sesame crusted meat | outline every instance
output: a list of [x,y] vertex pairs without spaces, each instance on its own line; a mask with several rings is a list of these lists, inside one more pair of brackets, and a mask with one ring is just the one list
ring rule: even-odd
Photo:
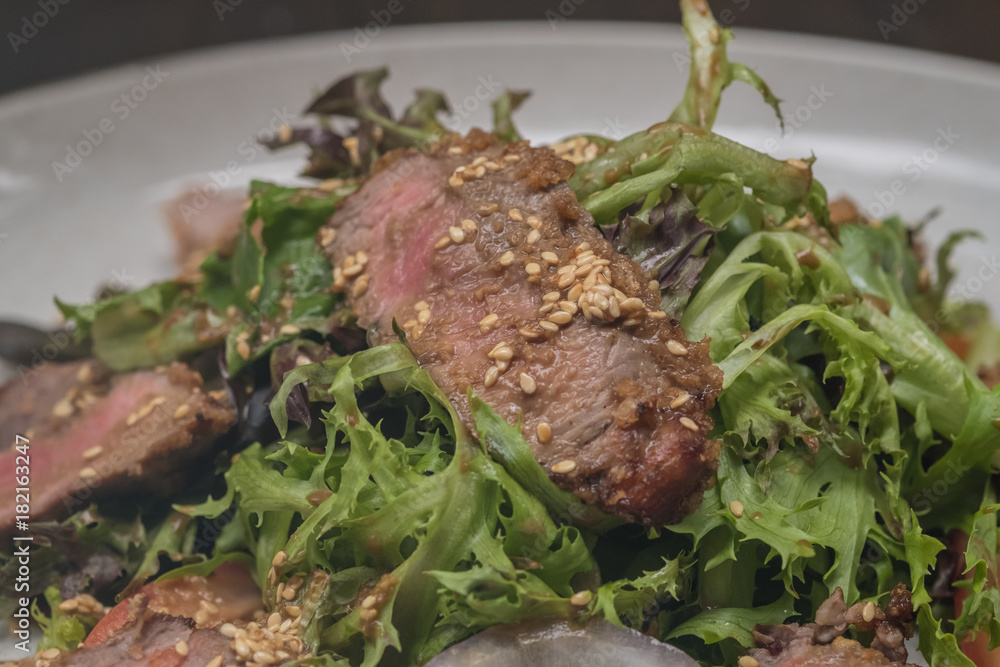
[[[14,379],[0,389],[0,427],[9,439],[0,455],[0,487],[11,489],[26,486],[22,482],[24,462],[17,459],[25,454],[16,450],[15,434],[26,438],[30,463],[31,519],[59,519],[87,507],[93,500],[107,495],[136,492],[162,494],[174,492],[183,484],[187,465],[210,450],[212,444],[236,422],[236,414],[226,393],[202,392],[202,376],[180,363],[158,369],[114,375],[98,361],[89,360],[67,364],[48,364],[22,379]],[[13,503],[0,508],[0,535],[10,533],[17,515]]]
[[520,423],[535,456],[558,485],[617,516],[651,525],[675,522],[696,508],[716,466],[718,445],[706,436],[713,424],[707,413],[720,389],[722,372],[710,363],[707,341],[689,342],[680,325],[659,309],[658,285],[650,285],[636,264],[610,247],[565,183],[575,166],[547,149],[529,147],[526,142],[503,144],[491,135],[477,131],[424,152],[400,152],[386,158],[358,193],[348,197],[318,237],[334,267],[334,287],[344,292],[374,344],[394,341],[393,319],[403,328],[416,358],[451,399],[468,427],[474,428],[466,395],[469,387],[510,423]]

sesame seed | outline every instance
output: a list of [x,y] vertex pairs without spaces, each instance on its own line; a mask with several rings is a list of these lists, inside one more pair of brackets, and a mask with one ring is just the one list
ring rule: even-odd
[[272,560],[272,565],[276,567],[280,567],[287,559],[287,553],[283,550],[279,550],[275,555]]
[[[296,619],[301,616],[301,607],[294,605],[285,605],[285,612],[290,616]],[[297,624],[297,621],[293,621],[293,624]]]
[[250,356],[250,349],[249,345],[245,339],[239,339],[236,346],[237,352],[242,359],[248,360]]
[[484,156],[477,156],[473,161],[470,166],[477,167],[486,163],[488,159]]
[[575,461],[571,460],[563,460],[551,466],[551,472],[559,474],[564,474],[574,471],[577,465]]
[[572,319],[572,315],[565,311],[561,310],[548,315],[547,320],[556,324],[561,325],[568,324]]
[[531,375],[522,372],[520,375],[520,384],[522,391],[526,394],[531,395],[535,393],[537,389],[537,382]]
[[369,609],[374,607],[377,603],[377,599],[374,595],[370,595],[363,599],[361,604],[361,608],[365,609]]
[[521,159],[520,155],[516,154],[508,154],[503,157],[504,160],[510,162],[519,162]]
[[89,466],[81,469],[78,473],[79,477],[85,479],[95,477],[99,475],[95,468]]
[[733,515],[738,518],[743,516],[744,510],[744,506],[739,500],[735,500],[730,503],[730,509]]
[[534,262],[530,262],[525,267],[525,271],[530,275],[537,275],[541,273],[541,268],[539,264]]
[[374,609],[362,609],[359,613],[360,618],[364,621],[370,621],[375,619],[378,615],[378,610]]
[[288,586],[287,585],[281,594],[282,599],[288,601],[294,599],[297,594],[297,589],[294,587]]
[[660,310],[656,310],[648,312],[648,316],[653,319],[665,319],[667,315],[664,311]]
[[301,332],[300,328],[294,325],[290,324],[285,324],[280,327],[279,333],[283,335],[295,335]]
[[219,629],[220,634],[228,638],[235,638],[237,629],[235,625],[227,622],[222,624]]
[[513,263],[514,257],[514,253],[511,251],[507,251],[500,257],[499,261],[502,266],[509,266]]
[[413,309],[417,312],[423,310],[429,310],[429,305],[426,301],[422,300],[414,305]]
[[540,234],[537,230],[533,230],[526,236],[526,242],[530,244],[536,243],[540,238]]
[[552,332],[558,331],[558,325],[554,323],[547,320],[543,320],[538,323],[541,328],[547,331]]
[[647,285],[649,289],[655,291],[655,292],[659,292],[660,288],[660,283],[656,280],[650,280],[648,284]]
[[669,340],[666,346],[669,352],[675,355],[680,356],[684,356],[688,354],[688,350],[685,346],[678,342],[674,340]]
[[591,245],[588,242],[584,242],[578,246],[575,251],[578,255],[587,251],[591,249]]
[[319,239],[321,245],[325,246],[329,245],[335,241],[336,235],[336,230],[329,227],[325,227],[320,230]]
[[557,269],[557,275],[562,275],[567,273],[571,273],[575,271],[575,264],[568,264]]
[[617,319],[621,314],[619,303],[618,299],[613,296],[608,299],[609,303],[608,312],[612,319]]
[[274,611],[268,618],[267,625],[272,631],[280,625],[282,620],[280,613]]
[[593,291],[591,294],[591,300],[594,305],[602,311],[608,310],[610,304],[608,299],[602,295]]
[[61,653],[60,649],[56,648],[50,648],[40,653],[39,657],[46,660],[53,660],[59,657]]
[[609,285],[596,285],[593,289],[594,294],[599,294],[605,297],[611,297],[615,294],[613,288]]
[[691,419],[685,416],[681,416],[679,420],[682,425],[686,428],[694,432],[698,432],[699,428],[697,424]]
[[461,244],[465,239],[465,233],[462,228],[454,226],[450,226],[449,229],[449,237],[452,242],[456,244]]
[[490,171],[498,171],[503,167],[497,163],[493,161],[487,161],[483,166]]
[[89,363],[84,363],[78,370],[76,374],[76,378],[78,382],[85,384],[91,382],[92,378],[92,369]]
[[76,609],[78,605],[78,600],[71,598],[60,603],[59,609],[63,611],[72,611]]
[[355,256],[357,265],[363,265],[367,264],[368,260],[368,256],[366,252],[360,249]]
[[73,404],[68,400],[64,398],[57,402],[51,411],[53,416],[59,418],[63,418],[68,417],[73,414],[74,410]]
[[354,298],[358,298],[366,292],[369,284],[369,275],[363,275],[356,281],[352,290],[352,295]]
[[82,455],[84,459],[89,460],[95,458],[103,452],[103,448],[100,444],[89,448],[84,451]]
[[461,154],[465,152],[464,148],[460,146],[450,146],[447,152],[452,155]]
[[544,315],[550,312],[556,308],[556,304],[552,302],[546,302],[543,306],[539,308],[539,313]]
[[759,663],[756,659],[751,656],[743,656],[739,658],[738,663],[739,667],[759,667]]
[[478,214],[483,216],[492,214],[499,210],[499,205],[496,203],[484,203],[479,206],[477,210]]
[[435,249],[440,250],[445,248],[449,245],[451,241],[449,237],[445,236],[438,240],[435,244]]
[[557,254],[550,251],[546,251],[541,254],[543,260],[548,263],[554,265],[559,263],[559,258]]
[[508,215],[512,220],[520,222],[524,220],[524,216],[517,208],[508,210]]
[[205,667],[221,667],[223,662],[223,655],[219,655],[214,658],[208,663],[207,663]]
[[479,323],[480,329],[483,333],[487,333],[492,326],[498,321],[499,317],[496,314],[492,313],[484,317]]
[[261,287],[258,283],[250,289],[247,294],[248,299],[252,302],[256,302],[260,295]]
[[579,299],[583,292],[583,288],[581,284],[577,283],[570,290],[567,295],[567,300],[571,302],[575,302]]
[[562,275],[559,279],[557,284],[560,289],[564,289],[568,287],[575,282],[576,278],[573,272],[569,272]]
[[595,255],[593,251],[589,249],[581,252],[577,252],[577,260],[578,264],[588,263],[593,261],[596,259]]
[[[264,651],[258,650],[253,655],[253,661],[261,664],[268,665],[276,664],[278,661],[274,656]],[[220,657],[220,666],[221,664],[221,655]]]
[[862,613],[862,617],[865,622],[870,622],[874,620],[875,614],[875,605],[871,602],[867,602],[863,608]]
[[586,590],[584,591],[580,591],[574,594],[570,599],[570,603],[575,606],[585,606],[594,598],[590,590]]
[[636,311],[643,310],[645,306],[641,299],[634,297],[630,297],[620,302],[620,308],[626,311]]
[[509,347],[504,346],[494,352],[494,358],[497,360],[509,362],[514,356],[513,350]]
[[682,406],[687,403],[691,399],[691,395],[686,392],[684,392],[672,400],[669,406],[672,410]]
[[347,266],[345,262],[345,268],[342,269],[342,275],[347,278],[352,278],[360,274],[364,271],[364,266],[355,262]]
[[539,442],[543,444],[546,444],[550,442],[552,438],[552,432],[550,424],[546,422],[542,422],[538,424],[536,431]]
[[180,640],[175,644],[174,649],[179,656],[186,656],[188,653],[188,648],[187,644],[184,640]]
[[422,325],[426,325],[429,321],[431,317],[431,313],[430,310],[423,310],[418,313],[417,319],[418,323]]
[[559,306],[561,310],[570,314],[571,316],[576,314],[578,311],[578,306],[571,301],[564,301],[559,301]]
[[557,291],[553,291],[546,293],[543,297],[543,301],[548,302],[554,302],[559,301],[561,294]]
[[449,178],[448,182],[451,187],[459,187],[464,184],[464,180],[460,175],[454,174]]
[[542,224],[541,219],[536,216],[532,215],[527,217],[526,221],[529,226],[533,229],[539,229]]
[[539,332],[525,327],[520,327],[522,328],[518,328],[518,332],[521,336],[527,340],[537,340],[543,335]]
[[199,606],[207,612],[211,614],[217,614],[219,611],[218,607],[214,604],[202,598],[199,602]]

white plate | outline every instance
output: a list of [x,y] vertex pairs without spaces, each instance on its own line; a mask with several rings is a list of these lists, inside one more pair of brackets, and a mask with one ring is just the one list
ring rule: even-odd
[[[284,115],[300,111],[317,88],[354,69],[390,65],[392,74],[385,91],[398,108],[418,85],[442,88],[463,111],[462,128],[489,123],[488,104],[476,97],[500,86],[533,89],[534,96],[517,117],[523,132],[538,142],[582,130],[618,134],[636,131],[667,116],[684,88],[686,43],[678,26],[567,22],[551,27],[546,23],[428,26],[384,30],[348,62],[343,45],[353,44],[354,34],[337,33],[219,49],[122,67],[0,99],[0,315],[50,323],[57,318],[51,295],[71,301],[90,300],[97,286],[111,282],[133,287],[172,276],[171,240],[162,223],[159,205],[185,182],[237,163],[236,185],[255,177],[289,179],[301,165],[301,151],[251,155],[246,142]],[[832,194],[847,193],[878,214],[879,194],[891,209],[916,220],[938,205],[944,210],[927,234],[936,243],[952,228],[975,227],[987,234],[986,243],[966,242],[955,255],[962,272],[958,286],[1000,308],[996,256],[1000,251],[1000,226],[995,215],[1000,184],[1000,133],[994,128],[1000,104],[1000,66],[877,45],[737,29],[731,55],[757,69],[785,102],[785,116],[796,119],[783,138],[769,111],[746,86],[733,85],[724,100],[717,131],[781,157],[817,156],[816,173]],[[101,142],[68,174],[54,163],[67,163],[68,146]],[[926,171],[911,160],[927,152]],[[164,73],[161,82],[148,75],[147,66]]]
[[[301,150],[272,154],[248,149],[254,136],[304,107],[315,90],[352,70],[389,64],[393,74],[385,89],[391,102],[400,107],[418,85],[444,89],[461,113],[459,130],[489,123],[488,104],[483,98],[504,86],[533,89],[535,95],[516,118],[524,134],[539,142],[584,130],[618,137],[664,119],[679,98],[686,78],[686,40],[677,26],[565,22],[553,28],[546,23],[431,26],[384,30],[348,62],[343,46],[355,44],[353,34],[337,33],[207,51],[119,68],[0,99],[0,316],[54,323],[53,293],[69,301],[89,300],[98,284],[135,287],[173,275],[171,242],[158,207],[184,184],[236,165],[233,186],[255,177],[290,180],[302,164]],[[1000,227],[995,214],[1000,187],[1000,134],[994,128],[1000,101],[1000,68],[971,61],[870,44],[738,29],[731,56],[756,68],[784,101],[790,131],[782,137],[774,118],[753,92],[736,84],[726,95],[717,131],[783,158],[817,155],[816,173],[832,194],[848,194],[877,216],[886,208],[917,220],[939,205],[944,211],[927,232],[933,244],[956,228],[978,228],[986,235],[985,243],[963,243],[954,258],[961,271],[957,287],[1000,308],[996,258],[1000,251]],[[66,162],[69,148],[83,142],[98,144],[75,166]]]

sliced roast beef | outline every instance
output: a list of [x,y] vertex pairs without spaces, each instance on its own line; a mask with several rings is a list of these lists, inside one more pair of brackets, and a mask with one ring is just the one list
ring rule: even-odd
[[403,327],[416,358],[452,400],[468,427],[473,427],[467,396],[469,387],[510,423],[520,423],[536,457],[557,484],[611,513],[650,525],[677,521],[697,506],[715,467],[718,445],[706,436],[713,424],[707,414],[721,386],[721,372],[710,363],[707,341],[688,342],[680,325],[659,309],[659,293],[634,262],[612,250],[564,182],[575,167],[547,149],[531,148],[524,142],[505,144],[480,131],[422,152],[413,150],[390,155],[360,190],[348,198],[317,237],[335,268],[335,288],[342,289],[374,343],[394,341],[393,320]]
[[[840,588],[817,609],[816,622],[800,626],[794,623],[780,626],[756,626],[753,636],[759,648],[751,650],[749,656],[740,660],[740,665],[757,665],[761,667],[864,667],[869,666],[906,667],[907,651],[903,642],[912,635],[913,610],[910,592],[902,585],[896,585],[884,609],[871,602],[859,602],[848,608]],[[875,633],[871,646],[867,648],[858,642],[841,636],[851,626],[863,633]]]
[[[113,493],[143,493],[166,494],[176,490],[184,480],[186,464],[207,452],[214,441],[232,427],[237,418],[226,394],[202,392],[202,376],[180,363],[160,369],[113,375],[96,360],[63,365],[50,364],[22,379],[13,379],[0,390],[0,425],[7,448],[0,456],[0,489],[20,487],[26,472],[30,479],[30,519],[61,518],[86,507],[93,499]],[[14,526],[16,506],[9,502],[0,508],[0,534],[8,534]],[[27,438],[27,464],[23,459],[24,453],[14,448],[17,434]]]

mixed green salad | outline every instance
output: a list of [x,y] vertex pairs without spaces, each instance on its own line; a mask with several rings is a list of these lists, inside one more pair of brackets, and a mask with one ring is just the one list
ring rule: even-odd
[[[600,136],[569,137],[587,147],[569,184],[602,229],[616,229],[617,247],[660,275],[664,310],[679,318],[692,341],[710,336],[712,359],[725,372],[712,436],[722,444],[717,477],[697,512],[675,525],[649,529],[604,517],[552,483],[517,430],[471,395],[476,432],[465,430],[450,403],[401,342],[370,349],[332,285],[332,270],[314,239],[341,199],[357,189],[379,157],[396,148],[428,145],[443,135],[447,101],[441,93],[422,89],[402,114],[394,115],[379,93],[385,70],[358,73],[336,83],[306,110],[317,122],[282,133],[271,145],[306,144],[312,188],[253,183],[245,223],[231,251],[209,256],[198,280],[164,282],[85,306],[58,305],[98,357],[116,371],[148,367],[219,351],[219,373],[243,402],[239,450],[220,457],[215,471],[168,503],[96,504],[61,523],[38,527],[49,540],[36,554],[36,584],[52,586],[35,613],[45,632],[42,647],[74,648],[89,630],[87,618],[59,613],[58,581],[67,576],[86,577],[86,589],[109,606],[151,578],[207,573],[229,561],[248,563],[271,606],[278,585],[295,574],[317,586],[302,611],[301,635],[314,653],[306,665],[409,665],[422,663],[487,626],[536,618],[607,619],[680,646],[703,665],[734,665],[752,641],[754,625],[811,621],[819,604],[839,586],[848,602],[883,601],[900,581],[913,593],[921,651],[930,665],[972,665],[959,647],[970,634],[986,632],[991,647],[1000,644],[1000,592],[995,585],[999,505],[993,475],[1000,461],[1000,389],[989,390],[975,371],[1000,359],[1000,334],[982,305],[949,302],[949,253],[963,233],[942,245],[932,280],[915,229],[896,219],[831,219],[826,192],[811,176],[812,159],[777,161],[710,132],[725,88],[735,81],[751,84],[777,112],[779,102],[755,72],[726,58],[729,35],[697,2],[683,0],[684,24],[691,46],[691,79],[680,103],[667,121],[616,142]],[[495,131],[504,140],[521,139],[511,116],[527,95],[508,90],[494,103]],[[376,581],[390,582],[378,624],[370,623],[354,601]],[[958,615],[953,602],[952,578],[969,593]],[[963,553],[948,552],[955,530],[970,536]],[[960,358],[944,340],[962,338]]]

